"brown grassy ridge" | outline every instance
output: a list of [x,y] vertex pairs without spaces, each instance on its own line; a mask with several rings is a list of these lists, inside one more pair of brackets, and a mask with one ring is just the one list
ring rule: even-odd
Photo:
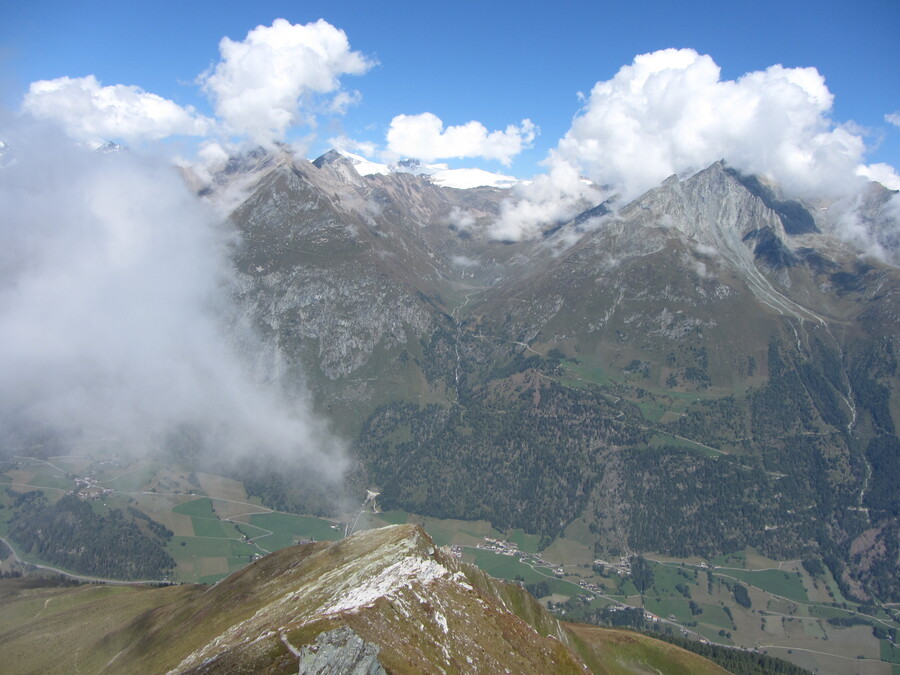
[[628,675],[650,673],[664,673],[668,675],[725,675],[728,671],[698,655],[671,644],[630,631],[605,628],[582,624],[567,624],[563,626],[573,638],[577,650],[595,675]]

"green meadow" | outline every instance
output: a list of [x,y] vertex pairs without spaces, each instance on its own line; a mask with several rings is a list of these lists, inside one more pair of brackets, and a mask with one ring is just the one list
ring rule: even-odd
[[790,573],[779,570],[767,570],[757,571],[728,569],[730,570],[714,570],[718,576],[731,577],[750,585],[757,587],[769,593],[790,599],[797,602],[808,603],[809,599],[800,577],[794,573]]

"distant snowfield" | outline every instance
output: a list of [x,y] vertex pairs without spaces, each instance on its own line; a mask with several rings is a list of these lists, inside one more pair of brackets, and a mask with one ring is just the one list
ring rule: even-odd
[[407,165],[390,165],[374,162],[362,156],[340,150],[339,153],[350,160],[359,174],[365,176],[376,174],[407,173],[429,176],[433,183],[440,186],[461,189],[469,189],[479,187],[510,188],[521,181],[513,177],[476,168],[460,169],[449,169],[445,163],[429,164],[417,162],[411,162]]
[[468,189],[482,186],[500,188],[510,188],[521,181],[515,178],[501,174],[493,173],[481,169],[473,168],[471,169],[448,169],[436,172],[431,175],[432,182],[443,187],[449,187],[461,189]]
[[356,170],[360,175],[387,174],[391,173],[391,169],[387,164],[377,163],[367,159],[365,157],[344,151],[337,151],[344,157],[350,160]]

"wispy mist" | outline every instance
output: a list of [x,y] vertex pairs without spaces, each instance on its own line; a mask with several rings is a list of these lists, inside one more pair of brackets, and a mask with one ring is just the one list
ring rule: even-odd
[[307,466],[337,480],[346,466],[342,446],[315,417],[307,400],[295,391],[291,396],[278,384],[260,375],[261,345],[240,320],[240,312],[230,299],[231,269],[228,252],[236,234],[188,191],[174,167],[127,151],[105,155],[80,149],[49,128],[26,123],[0,121],[0,136],[8,144],[0,170],[0,348],[0,412],[3,420],[50,429],[71,441],[83,434],[113,438],[115,447],[128,452],[152,452],[188,432],[196,448],[222,460],[270,455]]

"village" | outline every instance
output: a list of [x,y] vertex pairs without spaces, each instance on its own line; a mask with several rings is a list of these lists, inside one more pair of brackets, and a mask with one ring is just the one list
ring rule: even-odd
[[67,493],[67,495],[74,495],[83,501],[104,499],[115,491],[112,489],[101,486],[96,479],[89,477],[74,477],[75,488]]
[[[565,573],[563,567],[554,565],[548,562],[538,554],[522,552],[515,542],[488,537],[484,537],[483,541],[475,546],[479,549],[486,550],[503,555],[518,557],[523,563],[539,565],[553,571],[556,577],[561,578]],[[673,624],[678,627],[685,637],[690,633],[677,623],[676,617],[670,615],[667,619],[662,619],[657,615],[644,608],[636,607],[616,601],[607,608],[611,612],[616,612],[635,609],[641,609],[645,622],[657,624],[661,621]],[[613,573],[621,577],[631,576],[631,567],[630,556],[622,555],[617,563],[613,563],[600,559],[593,560],[594,568],[609,574]],[[606,597],[601,586],[580,578],[578,585],[589,593],[577,595],[578,599],[587,603],[597,597]],[[454,546],[450,548],[456,557],[462,557],[462,546]],[[700,635],[699,639],[702,644],[709,644],[708,640]]]
[[479,549],[488,550],[503,555],[513,556],[521,559],[523,563],[539,565],[553,570],[557,577],[561,577],[565,574],[562,567],[555,566],[543,559],[539,554],[520,551],[518,545],[514,542],[487,537],[484,537],[483,541],[475,546]]

